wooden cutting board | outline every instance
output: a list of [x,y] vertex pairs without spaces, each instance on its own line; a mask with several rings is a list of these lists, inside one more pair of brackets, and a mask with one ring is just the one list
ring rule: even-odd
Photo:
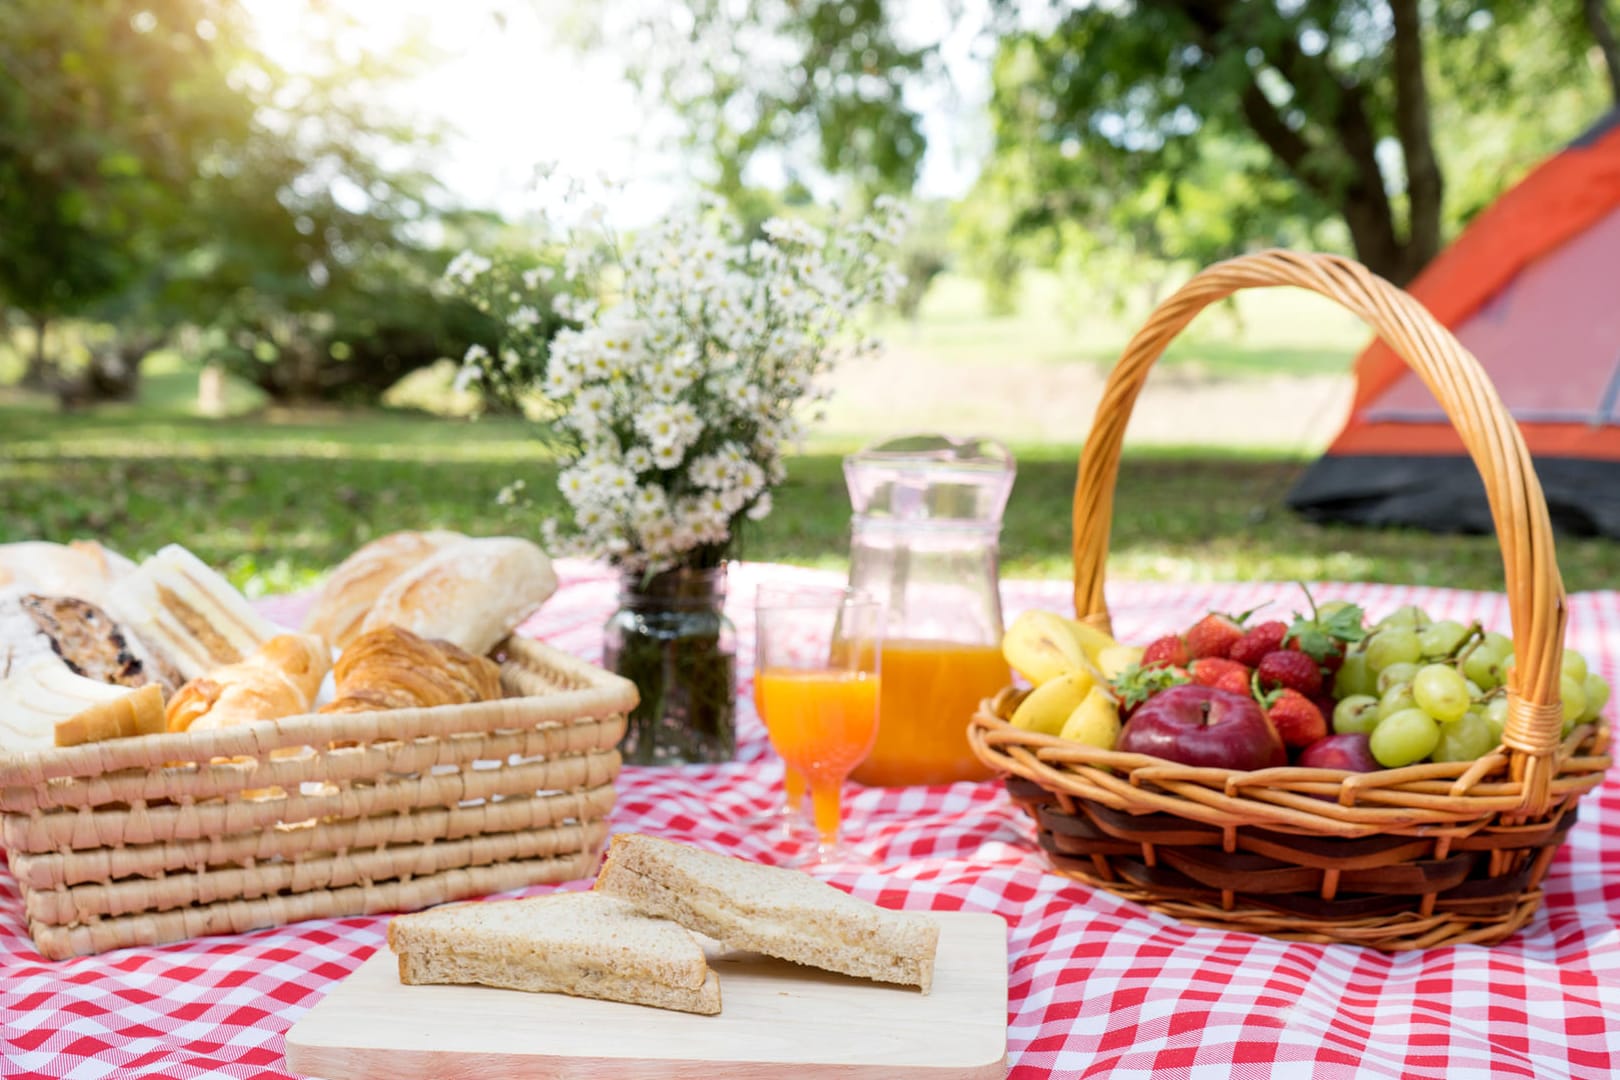
[[719,1016],[699,1016],[634,1005],[469,986],[404,986],[398,982],[396,957],[384,946],[293,1026],[285,1040],[289,1070],[325,1080],[492,1080],[545,1077],[596,1080],[657,1076],[707,1080],[834,1076],[844,1080],[885,1080],[1004,1077],[1005,1069],[1007,982],[1006,926],[992,914],[935,912],[941,928],[932,993],[877,984],[750,954],[710,950],[710,962],[721,980],[723,1011]]

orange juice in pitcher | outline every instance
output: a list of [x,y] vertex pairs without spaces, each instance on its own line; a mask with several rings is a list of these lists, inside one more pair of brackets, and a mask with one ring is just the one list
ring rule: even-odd
[[970,750],[966,737],[967,722],[980,703],[1012,681],[1000,652],[999,539],[1001,516],[1015,476],[1012,454],[993,440],[923,435],[898,438],[866,449],[845,459],[845,472],[854,511],[851,541],[850,585],[870,593],[886,606],[878,735],[873,749],[851,778],[874,787],[931,784],[986,778],[991,774]]

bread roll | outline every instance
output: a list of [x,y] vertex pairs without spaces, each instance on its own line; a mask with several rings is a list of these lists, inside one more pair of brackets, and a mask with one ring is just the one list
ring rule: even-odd
[[402,531],[378,538],[360,547],[339,565],[325,582],[304,624],[304,631],[324,637],[334,648],[342,649],[361,632],[361,625],[382,592],[397,578],[439,550],[467,537],[452,531]]
[[257,653],[242,661],[190,680],[169,703],[166,716],[169,731],[202,730],[261,720],[309,713],[329,665],[329,650],[324,640],[312,635],[286,634],[271,638]]
[[485,657],[472,655],[445,641],[429,641],[401,628],[391,626],[361,634],[341,654],[333,670],[337,697],[319,711],[326,713],[349,713],[401,708],[420,708],[497,699],[502,696],[499,666]]
[[99,604],[107,589],[115,582],[135,569],[130,560],[94,541],[73,541],[67,544],[29,541],[0,544],[0,586],[15,585],[43,595],[79,597]]
[[463,540],[443,548],[391,583],[383,592],[363,623],[363,632],[397,625],[424,638],[448,641],[475,655],[486,654],[529,616],[556,590],[557,581],[549,559],[534,543],[517,538],[501,537]]

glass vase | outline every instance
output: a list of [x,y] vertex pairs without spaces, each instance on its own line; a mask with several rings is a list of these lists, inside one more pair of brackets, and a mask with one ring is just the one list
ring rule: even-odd
[[641,702],[632,713],[620,749],[626,764],[665,765],[724,762],[734,758],[736,746],[736,633],[724,610],[726,572],[724,566],[707,569],[677,569],[650,576],[630,571],[621,576],[620,605],[605,627],[604,667],[636,683]]

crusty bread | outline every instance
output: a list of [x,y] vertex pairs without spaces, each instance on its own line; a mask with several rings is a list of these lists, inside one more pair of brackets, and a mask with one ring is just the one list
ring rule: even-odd
[[594,890],[626,900],[645,914],[664,917],[734,948],[748,950],[832,971],[882,981],[918,986],[925,994],[930,989],[939,932],[938,924],[924,915],[885,909],[859,899],[799,871],[762,865],[639,834],[615,835]]
[[118,738],[160,733],[166,730],[162,689],[157,683],[148,683],[116,699],[92,706],[54,725],[54,738],[56,746],[65,747]]
[[448,641],[475,655],[485,655],[555,592],[557,581],[548,556],[533,542],[512,537],[466,539],[442,548],[393,581],[378,598],[362,625],[362,632],[399,625],[424,638]]
[[155,682],[136,688],[105,683],[76,674],[59,658],[53,655],[36,657],[0,684],[0,747],[19,752],[164,731],[162,690]]
[[231,585],[184,547],[172,544],[161,549],[108,590],[105,607],[161,662],[173,668],[184,682],[249,656],[278,632],[275,627],[257,613]]
[[75,540],[65,545],[33,540],[0,545],[0,586],[15,585],[45,595],[78,597],[98,604],[108,587],[134,569],[134,564],[118,553],[94,541]]
[[628,904],[597,892],[570,892],[523,899],[452,904],[392,919],[387,934],[389,947],[398,955],[400,979],[406,985],[437,983],[474,984],[517,990],[552,992],[710,1015],[721,1012],[719,978],[709,969],[700,943],[672,922],[643,916]]
[[336,648],[343,649],[359,633],[366,616],[388,585],[431,555],[452,543],[467,539],[463,534],[450,531],[401,531],[378,538],[357,549],[334,570],[323,585],[304,623],[304,631],[323,637]]

